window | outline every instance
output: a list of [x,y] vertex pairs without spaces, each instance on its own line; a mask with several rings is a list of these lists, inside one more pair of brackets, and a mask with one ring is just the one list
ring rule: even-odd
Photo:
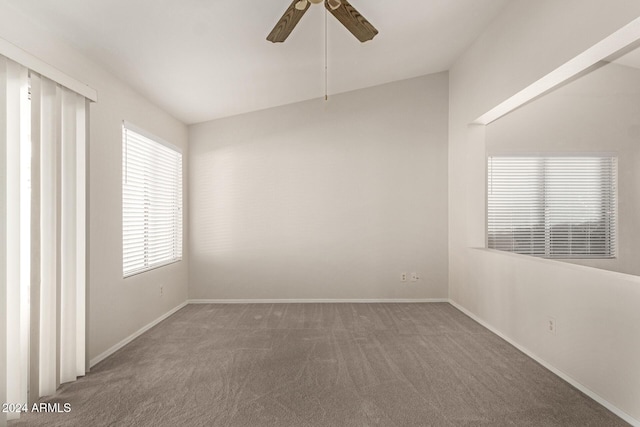
[[125,277],[180,260],[182,256],[182,153],[175,147],[127,123],[123,124],[123,273]]
[[495,249],[548,258],[612,258],[616,257],[617,158],[609,156],[558,156],[550,157],[528,156],[489,156],[488,161],[488,178],[487,247]]

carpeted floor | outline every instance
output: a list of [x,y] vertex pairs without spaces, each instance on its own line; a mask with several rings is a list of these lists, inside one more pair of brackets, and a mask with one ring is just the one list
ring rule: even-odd
[[86,377],[62,387],[54,396],[42,401],[72,404],[70,414],[27,413],[9,426],[245,426],[532,426],[622,426],[626,423],[445,302],[432,304],[267,304],[245,305],[189,305],[96,366]]

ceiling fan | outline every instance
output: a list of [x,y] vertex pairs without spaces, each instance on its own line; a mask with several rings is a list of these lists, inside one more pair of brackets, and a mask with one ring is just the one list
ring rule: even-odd
[[294,0],[280,19],[266,39],[272,42],[276,43],[285,41],[310,6],[310,3],[314,4],[318,4],[324,1],[325,8],[345,26],[361,43],[372,39],[378,34],[378,30],[374,27],[346,0]]

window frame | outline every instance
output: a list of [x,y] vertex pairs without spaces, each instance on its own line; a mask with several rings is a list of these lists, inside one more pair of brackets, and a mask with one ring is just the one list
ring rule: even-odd
[[[122,149],[121,198],[121,217],[122,257],[122,274],[124,279],[182,261],[184,254],[184,163],[183,150],[179,147],[157,136],[134,124],[123,120],[122,123]],[[125,203],[124,200],[124,188],[127,176],[127,152],[128,148],[127,131],[130,131],[152,142],[175,152],[179,157],[179,176],[178,181],[174,187],[179,191],[180,202],[178,208],[179,229],[176,236],[171,238],[174,242],[179,244],[178,256],[148,265],[132,270],[125,271],[124,214]],[[176,237],[180,240],[175,242]]]
[[[560,153],[554,152],[488,152],[485,157],[485,240],[484,245],[486,249],[532,256],[543,259],[560,260],[616,260],[619,255],[619,204],[618,200],[619,184],[619,157],[617,152],[564,152]],[[606,246],[609,250],[609,254],[582,254],[568,255],[563,253],[555,255],[552,245],[551,233],[549,224],[550,220],[547,211],[548,190],[546,190],[547,178],[549,171],[546,165],[542,167],[539,178],[543,181],[541,186],[544,190],[539,194],[542,198],[541,206],[542,214],[542,225],[544,229],[544,255],[519,252],[515,250],[500,249],[490,246],[490,180],[491,180],[489,163],[496,157],[523,158],[536,158],[544,160],[562,158],[569,158],[614,159],[612,174],[609,179],[613,188],[608,197],[612,200],[614,211],[609,220],[612,225],[604,230],[608,240]],[[602,196],[601,201],[606,199]]]

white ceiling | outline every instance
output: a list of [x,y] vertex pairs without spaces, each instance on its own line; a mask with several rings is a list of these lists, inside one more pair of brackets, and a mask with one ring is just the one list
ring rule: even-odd
[[[139,92],[177,118],[189,124],[324,96],[324,6],[312,6],[285,43],[275,44],[266,41],[266,37],[292,0],[8,0],[11,4],[128,83]],[[328,81],[329,95],[450,69],[455,59],[465,50],[509,0],[430,0],[414,1],[351,0],[351,4],[381,32],[374,40],[361,45],[332,15],[328,15]]]

